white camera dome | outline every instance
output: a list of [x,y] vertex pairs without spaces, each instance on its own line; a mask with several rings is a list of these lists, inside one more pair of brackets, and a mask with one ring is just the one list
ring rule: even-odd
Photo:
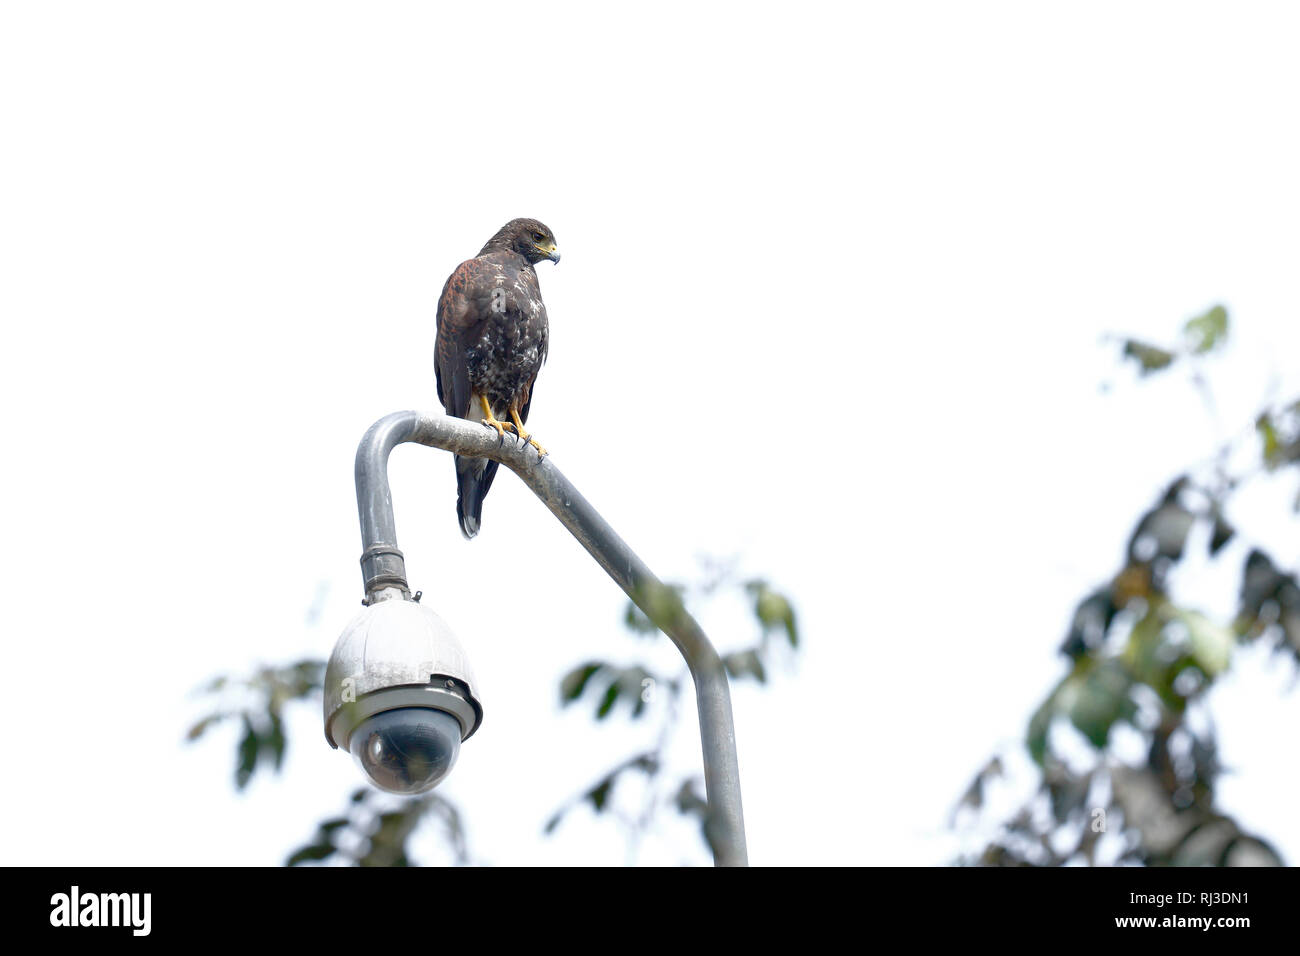
[[325,736],[332,747],[348,750],[375,785],[390,792],[417,793],[430,789],[449,772],[459,752],[459,744],[475,732],[483,719],[475,682],[461,645],[438,615],[392,589],[390,599],[374,601],[354,618],[337,641],[327,666],[324,684]]

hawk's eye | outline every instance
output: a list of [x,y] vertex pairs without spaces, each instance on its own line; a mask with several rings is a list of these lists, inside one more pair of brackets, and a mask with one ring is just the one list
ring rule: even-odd
[[534,241],[540,243],[544,238],[543,234],[537,233],[533,233],[532,237]]

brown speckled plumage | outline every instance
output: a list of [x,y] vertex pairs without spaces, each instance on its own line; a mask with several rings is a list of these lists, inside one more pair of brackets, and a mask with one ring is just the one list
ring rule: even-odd
[[[526,422],[534,384],[548,351],[548,321],[534,264],[548,258],[558,261],[553,233],[543,224],[533,219],[515,219],[498,231],[475,258],[462,262],[449,276],[438,302],[435,368],[439,397],[448,414],[476,421],[483,419],[478,395],[486,397],[496,417],[505,418],[512,403],[517,404],[521,419]],[[468,539],[478,532],[483,500],[494,477],[498,464],[481,459],[457,459],[458,511],[462,531]]]

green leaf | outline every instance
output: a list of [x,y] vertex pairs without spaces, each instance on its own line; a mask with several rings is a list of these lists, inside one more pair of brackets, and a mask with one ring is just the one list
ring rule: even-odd
[[[637,665],[623,670],[616,679],[620,695],[624,696],[631,702],[633,719],[642,716],[645,711],[647,703],[645,696],[648,687],[652,697],[660,681],[655,675],[650,674],[644,667]],[[647,686],[646,680],[650,682]]]
[[614,776],[606,778],[585,794],[585,798],[591,802],[597,813],[603,812],[607,804],[614,782]]
[[1225,670],[1228,666],[1235,641],[1233,631],[1210,620],[1200,613],[1193,611],[1179,611],[1179,617],[1187,627],[1190,638],[1193,658],[1205,675],[1212,678]]
[[304,846],[292,854],[286,861],[286,866],[295,866],[305,862],[314,862],[326,859],[336,852],[336,847],[326,843]]
[[1048,738],[1052,722],[1057,712],[1055,690],[1035,712],[1030,721],[1027,732],[1026,745],[1032,758],[1040,767],[1045,765],[1048,748]]
[[659,772],[660,766],[659,756],[654,752],[648,752],[639,755],[631,760],[626,765],[628,768],[640,770],[650,776],[654,776]]
[[286,741],[282,719],[276,711],[269,712],[270,727],[269,732],[260,741],[260,746],[269,753],[276,771],[281,770],[286,746]]
[[688,779],[682,783],[674,798],[674,802],[680,813],[685,814],[695,813],[703,816],[707,811],[707,802],[704,797],[699,794],[694,780]]
[[1193,352],[1201,354],[1211,351],[1225,340],[1228,329],[1228,314],[1224,307],[1217,305],[1204,314],[1189,320],[1184,327],[1184,333]]
[[1098,749],[1105,749],[1111,728],[1117,721],[1131,719],[1137,710],[1129,695],[1133,680],[1118,661],[1110,660],[1102,662],[1090,670],[1082,680],[1075,680],[1069,688],[1068,699],[1068,715],[1074,726]]
[[316,659],[307,659],[292,665],[300,697],[306,696],[311,692],[322,687],[326,665],[324,661]]
[[606,666],[603,662],[594,661],[583,664],[567,673],[561,681],[560,690],[562,704],[566,705],[578,699],[583,693],[592,677]]
[[1142,375],[1147,375],[1167,368],[1173,362],[1175,355],[1171,352],[1131,338],[1124,343],[1123,356],[1133,358],[1138,361]]
[[765,671],[760,655],[753,649],[724,655],[723,662],[729,675],[734,678],[753,677],[761,683],[766,683]]
[[1281,445],[1276,425],[1271,415],[1265,411],[1256,421],[1256,430],[1260,437],[1262,445],[1262,457],[1266,465],[1271,468],[1276,465]]
[[249,719],[246,715],[243,719],[244,733],[238,745],[237,752],[236,787],[242,791],[248,783],[254,771],[258,757],[260,740]]
[[1162,684],[1169,660],[1162,656],[1167,644],[1162,638],[1165,622],[1163,602],[1154,602],[1145,615],[1133,626],[1122,654],[1123,663],[1137,680],[1155,686]]
[[625,623],[635,631],[641,633],[652,633],[677,621],[685,611],[684,600],[685,589],[681,584],[647,581],[640,585],[633,596],[634,601],[644,614],[644,621],[629,609],[625,615]]
[[609,685],[606,690],[597,709],[596,716],[598,720],[603,720],[610,714],[620,694],[620,683],[616,680]]
[[984,806],[985,798],[985,791],[990,781],[1004,776],[1005,768],[1000,756],[995,755],[977,773],[958,803],[958,807],[969,807],[975,810],[979,810]]
[[759,594],[756,603],[755,611],[761,623],[765,626],[770,627],[783,624],[792,614],[791,608],[784,597],[765,587]]
[[348,825],[350,822],[348,818],[342,817],[329,819],[320,823],[318,827],[319,835],[324,839],[331,839],[334,832],[339,829]]
[[756,579],[746,582],[745,587],[754,598],[754,612],[764,632],[783,629],[792,647],[798,647],[799,637],[793,607],[787,598],[770,587],[767,582],[761,579]]
[[192,741],[197,739],[203,735],[210,727],[224,719],[228,714],[216,713],[204,718],[193,725],[187,732],[186,739]]
[[412,817],[413,812],[418,817],[418,811],[415,807],[408,804],[408,808],[381,813],[378,818],[380,822],[380,833],[391,833],[400,832],[413,822]]
[[1209,553],[1213,558],[1232,538],[1236,532],[1235,528],[1230,524],[1216,506],[1214,512],[1212,536],[1209,546]]

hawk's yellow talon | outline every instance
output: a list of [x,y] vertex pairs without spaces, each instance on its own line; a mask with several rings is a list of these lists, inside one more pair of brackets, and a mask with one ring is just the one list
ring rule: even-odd
[[498,420],[493,413],[486,397],[480,395],[479,397],[482,408],[486,417],[480,422],[486,426],[494,428],[498,433],[500,441],[504,441],[505,430],[508,428],[513,431],[514,427],[511,423]]
[[512,403],[509,410],[509,414],[514,424],[514,430],[521,440],[527,443],[537,449],[539,453],[539,461],[548,454],[547,450],[525,430],[523,423],[520,417],[517,403]]

